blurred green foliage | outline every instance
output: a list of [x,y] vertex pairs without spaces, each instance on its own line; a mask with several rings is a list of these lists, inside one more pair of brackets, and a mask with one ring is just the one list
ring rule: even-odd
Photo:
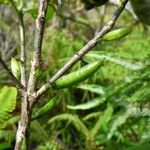
[[[150,149],[150,102],[149,104],[150,96],[150,35],[149,27],[144,27],[140,24],[136,24],[132,33],[125,37],[119,40],[106,43],[98,43],[96,47],[89,53],[70,70],[66,73],[72,72],[91,62],[100,60],[104,63],[97,72],[87,80],[72,88],[61,90],[54,90],[50,88],[42,97],[38,104],[33,111],[34,115],[43,106],[48,103],[51,98],[57,95],[58,104],[53,109],[49,109],[42,117],[31,122],[30,145],[31,149],[46,150],[70,150],[77,149],[81,150],[87,149],[92,150],[104,149],[108,150],[127,149],[127,150],[142,149],[146,150]],[[96,29],[100,24],[99,14],[100,8],[93,9],[88,12],[82,9],[79,12],[75,9],[82,5],[79,1],[73,4],[68,4],[63,1],[63,5],[61,7],[54,3],[53,4],[56,12],[53,12],[46,24],[46,28],[44,36],[41,69],[37,74],[39,80],[37,84],[39,88],[44,83],[60,68],[66,63],[69,58],[87,43],[88,39],[92,38]],[[12,149],[15,141],[15,135],[20,112],[20,99],[18,94],[17,102],[15,110],[6,112],[13,117],[6,118],[4,122],[3,127],[0,131],[0,149],[5,149],[4,147]],[[8,35],[11,28],[10,24],[18,24],[17,19],[14,20],[15,14],[12,8],[8,5],[0,5],[1,8],[6,8],[7,12],[3,10],[3,16],[0,25],[0,29],[6,29],[0,32],[4,37],[1,42],[4,42],[9,45]],[[29,13],[25,13],[24,17],[26,32],[26,48],[28,56],[27,60],[27,69],[29,70],[31,57],[33,53],[34,33],[34,21]],[[18,27],[14,26],[13,35],[15,32],[15,38],[10,36],[10,41],[14,41],[15,49],[13,53],[13,57],[19,58],[20,49],[18,45],[19,34],[18,33]],[[131,24],[132,18],[126,11],[119,19],[115,27],[119,28],[127,24]],[[7,76],[5,76],[3,71],[0,71],[0,94],[2,95],[3,85],[12,85]],[[114,10],[114,6],[108,6],[107,12],[104,18],[105,24]],[[32,1],[32,9],[37,9],[37,3]],[[2,106],[8,108],[8,98]],[[4,47],[0,47],[0,51],[5,58],[3,49]],[[6,60],[10,66],[10,56]],[[26,8],[31,2],[27,1]],[[4,100],[0,97],[0,103]],[[61,17],[58,12],[61,10]],[[8,80],[8,83],[2,82]],[[6,53],[10,52],[7,49]]]

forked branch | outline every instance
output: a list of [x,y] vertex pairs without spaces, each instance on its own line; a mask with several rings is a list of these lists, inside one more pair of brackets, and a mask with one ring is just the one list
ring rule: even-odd
[[37,97],[38,97],[44,93],[50,86],[53,83],[58,79],[75,64],[87,53],[93,48],[95,47],[98,42],[100,42],[102,37],[114,27],[114,25],[116,22],[121,13],[124,9],[126,5],[129,0],[123,0],[122,3],[122,4],[114,13],[112,17],[108,23],[104,26],[100,32],[98,32],[96,36],[92,39],[82,48],[75,54],[73,56],[55,75],[51,78],[50,79],[48,82],[49,83],[44,84],[37,92]]

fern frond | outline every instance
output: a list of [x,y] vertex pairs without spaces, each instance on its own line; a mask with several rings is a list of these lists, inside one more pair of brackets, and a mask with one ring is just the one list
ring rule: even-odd
[[100,86],[101,85],[91,84],[83,84],[76,87],[83,90],[85,90],[96,93],[101,95],[105,94],[105,91],[104,87]]
[[11,114],[10,113],[14,110],[16,105],[17,89],[14,87],[10,87],[7,86],[3,87],[0,91],[0,128],[4,127],[3,126],[3,123],[10,118]]
[[146,87],[144,88],[143,88],[139,90],[136,92],[135,92],[134,96],[133,94],[131,98],[129,98],[130,103],[131,102],[138,102],[136,101],[141,102],[149,102],[150,100],[150,87]]
[[120,126],[121,126],[126,123],[127,119],[131,117],[137,118],[144,117],[149,117],[150,115],[150,110],[147,108],[143,108],[141,109],[137,107],[135,107],[131,105],[129,105],[124,112],[121,112],[118,114],[117,115],[113,120],[113,122],[111,126],[110,130],[107,136],[107,139],[110,140],[111,138]]
[[[146,141],[150,142],[150,116],[147,122],[147,128],[148,130],[142,134],[141,139],[142,137],[142,141]],[[149,114],[150,114],[150,113],[149,112]]]
[[4,128],[5,128],[16,123],[20,120],[20,116],[18,115],[13,117],[12,117],[8,120],[4,122],[3,127]]
[[98,111],[99,112],[94,112],[87,115],[83,118],[83,121],[86,121],[91,119],[96,118],[102,115],[102,112]]
[[129,96],[140,88],[143,84],[141,81],[137,81],[137,82],[132,83],[128,85],[128,86],[123,89],[122,89],[120,94],[124,95],[128,95]]
[[[51,140],[50,140],[43,145],[39,145],[41,146],[37,147],[37,150],[65,150],[66,148],[65,149],[66,146],[61,144],[61,143],[53,139]],[[67,149],[68,149],[68,148],[67,147]]]
[[106,130],[106,126],[110,120],[112,116],[113,112],[113,106],[110,104],[109,103],[106,110],[105,110],[103,115],[99,117],[99,118],[94,127],[91,131],[91,137],[97,136],[96,135],[101,128],[104,128],[102,129]]
[[108,134],[107,137],[108,140],[111,139],[111,138],[114,134],[116,130],[117,132],[118,127],[125,123],[127,119],[131,114],[133,112],[131,108],[127,110],[124,111],[126,112],[123,112],[119,113],[113,121],[112,125]]
[[10,143],[6,142],[2,142],[4,143],[0,143],[0,150],[4,150],[9,149],[12,147]]
[[89,60],[89,59],[93,58],[94,60],[98,60],[103,59],[101,60],[106,59],[104,60],[109,61],[118,65],[120,65],[128,69],[134,70],[138,70],[142,68],[143,68],[143,64],[140,62],[139,64],[139,61],[137,65],[137,63],[134,63],[128,60],[126,60],[122,58],[115,57],[110,55],[102,54],[101,52],[94,51],[90,52],[84,57]]
[[[35,122],[34,120],[31,124],[31,129],[33,133],[33,129],[35,131],[36,137],[40,137],[38,138],[42,140],[40,141],[45,141],[49,139],[49,137],[46,131],[39,122],[35,120]],[[32,133],[31,134],[32,136]]]
[[77,115],[65,114],[60,114],[62,115],[58,115],[52,118],[48,121],[48,125],[49,124],[56,121],[61,121],[65,120],[69,121],[75,126],[78,131],[82,133],[87,137],[89,135],[89,131],[83,123],[79,118]]
[[1,110],[0,113],[0,122],[2,122],[8,119],[11,115],[7,112]]
[[14,141],[15,141],[16,132],[12,130],[0,130],[0,139],[4,139],[10,143]]
[[15,109],[16,103],[17,89],[14,87],[8,87],[7,86],[3,87],[0,91],[0,111],[11,112]]
[[98,98],[94,98],[94,99],[89,101],[82,104],[77,105],[75,106],[67,105],[67,108],[74,110],[86,110],[91,109],[98,106],[103,103],[105,102],[106,98],[104,97],[96,97]]
[[132,111],[132,112],[130,116],[135,118],[146,117],[150,117],[150,109],[148,108],[141,108],[135,107],[131,107]]

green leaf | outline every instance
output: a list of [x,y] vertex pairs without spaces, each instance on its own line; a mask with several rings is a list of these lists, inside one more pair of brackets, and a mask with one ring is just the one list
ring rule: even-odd
[[20,115],[16,115],[16,116],[10,118],[9,120],[5,121],[4,126],[3,124],[3,128],[5,128],[9,126],[17,123],[20,119]]
[[0,91],[0,126],[1,128],[5,120],[8,120],[6,119],[10,118],[10,113],[14,110],[16,106],[17,90],[15,87],[9,87],[7,86],[3,87]]
[[100,86],[101,85],[89,84],[84,84],[77,86],[77,88],[90,91],[91,92],[93,92],[101,95],[104,94],[105,94],[105,90],[104,87]]
[[46,17],[46,21],[48,21],[52,18],[55,11],[53,7],[52,6],[48,6],[47,11]]
[[[138,102],[136,101],[145,102],[149,102],[150,100],[150,87],[146,86],[148,87],[145,87],[141,88],[135,92],[132,96],[132,98],[131,96],[128,100],[131,102]],[[138,88],[140,87],[135,87]]]
[[45,141],[49,139],[49,134],[48,133],[44,128],[43,123],[42,125],[36,120],[35,120],[31,122],[31,130],[35,130],[37,136],[38,134],[39,138],[40,139],[43,141]]
[[[31,14],[32,18],[35,20],[37,18],[38,14],[38,8],[34,7],[35,8],[24,9],[24,13],[28,13],[27,12]],[[48,6],[46,16],[45,18],[46,20],[47,21],[51,19],[55,11],[53,7],[52,6]]]
[[21,69],[20,62],[13,58],[11,60],[11,69],[14,76],[18,79],[20,78],[21,73]]
[[103,115],[100,115],[100,116],[94,127],[91,131],[91,136],[94,137],[95,137],[99,130],[101,129],[106,130],[107,129],[107,125],[111,118],[113,113],[113,106],[110,104],[108,104],[107,107],[107,109],[105,110]]
[[113,120],[112,124],[107,136],[107,139],[110,140],[115,133],[116,133],[118,128],[124,124],[125,124],[128,118],[131,117],[136,118],[145,117],[149,117],[150,115],[150,110],[147,108],[143,108],[141,109],[136,107],[132,105],[127,106],[129,107],[126,106],[126,110],[121,112],[117,114]]
[[150,109],[148,108],[140,108],[132,106],[131,110],[132,109],[131,117],[137,118],[146,117],[150,117]]
[[89,133],[89,131],[83,123],[79,118],[77,115],[67,114],[60,114],[62,115],[58,115],[52,118],[48,121],[48,125],[49,124],[56,121],[66,120],[71,122],[76,128],[77,130],[81,132],[87,137],[88,137]]
[[86,110],[91,109],[98,106],[104,102],[105,102],[106,99],[103,97],[104,98],[98,97],[94,99],[89,101],[82,104],[77,105],[75,106],[67,105],[68,110],[69,109],[78,110]]
[[32,18],[35,20],[37,18],[38,12],[38,8],[31,8],[27,10],[24,10],[25,14],[27,12],[31,14]]
[[0,0],[0,4],[8,4],[9,2],[9,0]]
[[[0,111],[0,122],[2,122],[8,119],[10,118],[10,114],[9,113],[4,111]],[[2,120],[3,120],[3,121],[2,121]]]
[[17,93],[17,89],[15,87],[11,87],[5,86],[0,90],[0,111],[12,112],[15,108],[16,104]]
[[16,131],[14,130],[0,130],[0,139],[6,139],[4,140],[10,143],[15,141]]
[[130,109],[128,110],[127,110],[124,112],[122,112],[116,116],[116,117],[113,121],[113,123],[107,136],[107,138],[109,141],[114,134],[116,130],[117,132],[117,128],[126,122],[127,118],[129,117],[132,112],[132,110]]
[[100,120],[101,120],[101,125],[104,130],[107,128],[107,124],[111,118],[113,113],[113,106],[110,104],[108,104],[107,108],[104,113]]
[[140,62],[137,63],[139,64],[130,61],[128,60],[127,60],[117,57],[112,56],[107,54],[108,55],[104,54],[100,53],[102,52],[91,51],[93,52],[89,52],[85,57],[85,59],[90,60],[88,61],[92,60],[97,61],[97,60],[101,60],[105,59],[105,61],[108,61],[124,67],[125,68],[133,70],[138,70],[143,68],[144,67],[142,63]]
[[10,149],[12,147],[10,143],[8,142],[2,142],[4,143],[0,143],[0,150]]
[[96,112],[92,112],[87,115],[83,118],[83,121],[85,121],[95,118],[97,118],[102,115],[102,112],[100,111]]

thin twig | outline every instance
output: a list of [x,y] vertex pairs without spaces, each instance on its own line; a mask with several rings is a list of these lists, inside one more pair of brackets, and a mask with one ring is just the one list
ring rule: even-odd
[[22,11],[20,11],[19,15],[18,13],[19,17],[18,15],[19,19],[19,24],[20,38],[20,44],[21,52],[20,56],[21,64],[21,84],[23,84],[26,88],[26,58],[25,43],[25,30],[23,16]]
[[24,139],[27,150],[28,148],[28,128],[30,124],[30,111],[29,107],[28,96],[26,90],[26,59],[25,42],[25,30],[23,17],[22,8],[18,9],[15,4],[14,1],[10,0],[11,3],[14,9],[17,14],[19,22],[20,41],[21,55],[20,54],[21,65],[21,84],[24,86],[25,90],[26,91],[21,91],[21,119],[18,125],[18,128],[16,136],[15,150],[20,150],[21,148],[22,142]]
[[25,44],[25,30],[23,16],[22,10],[19,10],[16,6],[15,2],[11,0],[9,0],[9,1],[14,9],[18,17],[19,23],[20,40],[21,56],[20,54],[21,66],[21,84],[25,86],[26,88],[26,59]]
[[5,71],[9,76],[12,81],[18,88],[18,89],[22,91],[23,90],[25,90],[25,88],[20,82],[13,74],[6,64],[0,56],[0,64]]
[[[28,138],[29,132],[26,127],[28,127],[30,125],[29,116],[30,112],[29,107],[28,97],[26,92],[21,92],[21,118],[19,124],[18,122],[18,127],[16,137],[15,150],[17,150],[21,149],[21,145],[23,140],[25,141],[26,149],[28,148]],[[27,89],[26,80],[26,59],[25,42],[25,30],[23,17],[22,10],[20,10],[18,14],[19,24],[20,40],[20,44],[21,52],[20,56],[21,64],[21,82]],[[25,119],[26,118],[28,119]]]
[[91,40],[81,49],[75,54],[74,55],[58,72],[50,79],[48,83],[44,84],[37,92],[37,97],[38,97],[44,93],[50,86],[53,83],[58,79],[67,71],[77,62],[87,53],[93,48],[94,48],[99,41],[101,41],[101,38],[114,27],[114,25],[121,13],[124,9],[126,5],[129,0],[124,0],[122,3],[122,4],[114,13],[112,17],[109,22],[105,25],[99,33]]

